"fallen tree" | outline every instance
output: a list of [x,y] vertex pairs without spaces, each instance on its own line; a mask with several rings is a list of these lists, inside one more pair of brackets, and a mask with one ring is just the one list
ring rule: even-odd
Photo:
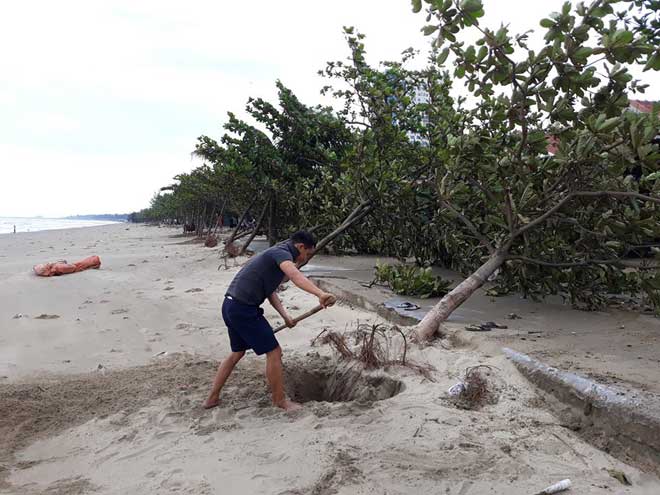
[[[660,237],[660,173],[658,148],[651,142],[658,131],[657,116],[628,112],[628,94],[645,89],[628,73],[630,65],[645,65],[649,69],[660,69],[652,58],[657,52],[646,31],[629,27],[648,18],[649,2],[624,2],[629,9],[615,13],[612,0],[597,0],[586,6],[579,4],[574,10],[568,1],[560,12],[540,21],[546,30],[545,43],[539,51],[527,47],[528,35],[511,35],[505,26],[496,31],[480,26],[483,8],[480,0],[433,2],[428,15],[439,23],[424,27],[425,34],[437,36],[438,57],[444,63],[451,54],[455,77],[463,79],[475,102],[472,108],[463,110],[463,131],[450,137],[447,158],[435,173],[443,241],[451,257],[451,266],[472,273],[429,312],[415,330],[419,340],[431,340],[444,320],[490,278],[497,276],[499,292],[518,291],[533,298],[558,293],[588,309],[602,305],[605,292],[644,291],[651,302],[660,307],[658,276],[625,271],[620,259],[635,245]],[[473,46],[457,40],[471,26],[482,35]],[[546,150],[550,140],[558,146],[553,155]],[[420,11],[422,2],[413,0],[414,11]],[[603,72],[594,66],[602,62]]]

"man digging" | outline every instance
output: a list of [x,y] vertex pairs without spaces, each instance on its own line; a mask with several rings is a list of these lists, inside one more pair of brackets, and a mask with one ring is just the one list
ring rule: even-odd
[[209,409],[218,406],[220,391],[236,365],[248,349],[252,349],[258,355],[266,354],[266,375],[271,391],[274,405],[288,411],[299,409],[300,405],[286,398],[284,388],[282,360],[282,351],[270,325],[263,315],[262,303],[267,299],[284,320],[287,327],[292,327],[296,324],[286,311],[276,292],[277,288],[286,277],[303,290],[318,297],[320,305],[326,308],[335,303],[335,296],[323,291],[301,273],[297,267],[309,260],[317,243],[311,233],[300,231],[292,235],[289,240],[269,248],[252,259],[239,271],[228,287],[222,307],[222,316],[227,327],[230,341],[231,354],[219,364],[212,388],[204,404],[204,408]]

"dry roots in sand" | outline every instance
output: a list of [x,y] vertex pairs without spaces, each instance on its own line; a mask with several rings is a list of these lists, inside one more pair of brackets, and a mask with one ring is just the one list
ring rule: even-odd
[[218,239],[217,236],[213,235],[208,235],[205,240],[205,244],[204,242],[205,247],[216,247],[218,243]]
[[454,402],[457,407],[470,410],[478,409],[487,404],[492,404],[497,402],[497,393],[495,385],[491,377],[494,367],[487,365],[478,365],[466,369],[463,381],[463,387],[459,395],[455,398]]
[[224,249],[226,257],[233,258],[239,256],[241,247],[236,243],[234,242],[230,242],[232,243],[226,244]]
[[[407,358],[408,342],[404,333],[396,326],[388,327],[382,324],[370,325],[358,325],[356,330],[349,332],[354,338],[354,349],[349,345],[347,339],[347,333],[340,333],[325,329],[312,340],[311,345],[318,343],[331,346],[343,359],[357,361],[367,370],[386,368],[390,366],[404,366],[415,371],[431,381],[434,381],[431,372],[435,370],[431,365],[416,363]],[[400,352],[395,351],[393,339],[401,336]]]

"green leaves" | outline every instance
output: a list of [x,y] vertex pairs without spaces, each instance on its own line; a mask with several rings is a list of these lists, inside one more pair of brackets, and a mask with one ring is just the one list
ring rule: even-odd
[[396,294],[411,296],[416,296],[422,298],[438,297],[444,295],[448,292],[451,282],[435,276],[433,274],[430,267],[426,268],[422,268],[412,265],[397,264],[397,265],[379,263],[376,267],[375,274],[375,282],[387,284]]
[[605,46],[610,48],[617,47],[621,47],[626,45],[632,42],[633,38],[633,32],[626,30],[617,30],[609,37]]
[[469,63],[474,63],[476,60],[476,51],[474,46],[471,45],[465,50],[464,55],[465,60]]
[[422,5],[422,1],[420,0],[412,0],[412,8],[414,13],[418,13],[421,11]]
[[427,25],[426,27],[425,25],[422,29],[423,34],[426,36],[433,34],[434,32],[438,30],[438,26],[436,25]]
[[436,59],[436,63],[440,66],[442,66],[447,59],[449,54],[449,48],[444,48],[440,53]]
[[462,11],[468,14],[474,15],[475,17],[479,17],[483,16],[483,6],[481,0],[462,0],[459,5]]
[[484,45],[482,46],[481,46],[477,55],[477,62],[482,62],[488,53],[488,48]]
[[574,53],[574,57],[579,59],[583,59],[585,60],[593,53],[593,49],[589,47],[579,47]]
[[614,129],[622,122],[620,117],[613,117],[608,119],[605,114],[600,114],[596,120],[593,126],[594,131],[598,133],[609,133]]
[[540,25],[545,28],[550,28],[554,27],[556,23],[552,20],[547,18],[545,18],[540,21]]
[[651,70],[660,70],[660,50],[656,50],[648,59],[648,60],[644,67],[644,71]]

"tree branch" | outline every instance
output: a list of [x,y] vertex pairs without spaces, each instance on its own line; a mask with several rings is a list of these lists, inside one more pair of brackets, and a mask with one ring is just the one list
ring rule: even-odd
[[505,191],[505,210],[506,218],[510,233],[513,234],[514,232],[514,211],[513,204],[509,188],[507,187]]
[[512,235],[511,240],[528,230],[543,222],[561,208],[566,203],[575,197],[626,197],[638,199],[644,201],[648,201],[660,204],[660,198],[658,198],[633,192],[611,191],[580,191],[576,192],[571,192],[563,198],[554,206],[549,210],[529,223],[525,225]]
[[543,222],[557,211],[567,202],[573,197],[571,193],[562,199],[554,206],[549,210],[529,223],[525,225],[512,234],[511,239],[512,240],[528,230]]
[[459,218],[488,251],[490,255],[491,254],[495,253],[495,249],[487,238],[482,234],[479,231],[473,223],[459,211],[455,208],[448,202],[444,200],[441,200],[440,203],[446,208]]
[[656,197],[634,192],[620,191],[578,191],[580,192],[570,193],[570,194],[575,196],[592,197],[604,197],[608,196],[615,197],[627,197],[639,199],[643,201],[649,201],[660,205],[660,197]]
[[541,266],[556,268],[566,268],[596,265],[613,265],[624,266],[620,258],[607,259],[603,260],[595,259],[590,259],[579,262],[566,262],[562,263],[550,262],[535,259],[524,256],[512,255],[506,256],[506,261],[520,261]]

